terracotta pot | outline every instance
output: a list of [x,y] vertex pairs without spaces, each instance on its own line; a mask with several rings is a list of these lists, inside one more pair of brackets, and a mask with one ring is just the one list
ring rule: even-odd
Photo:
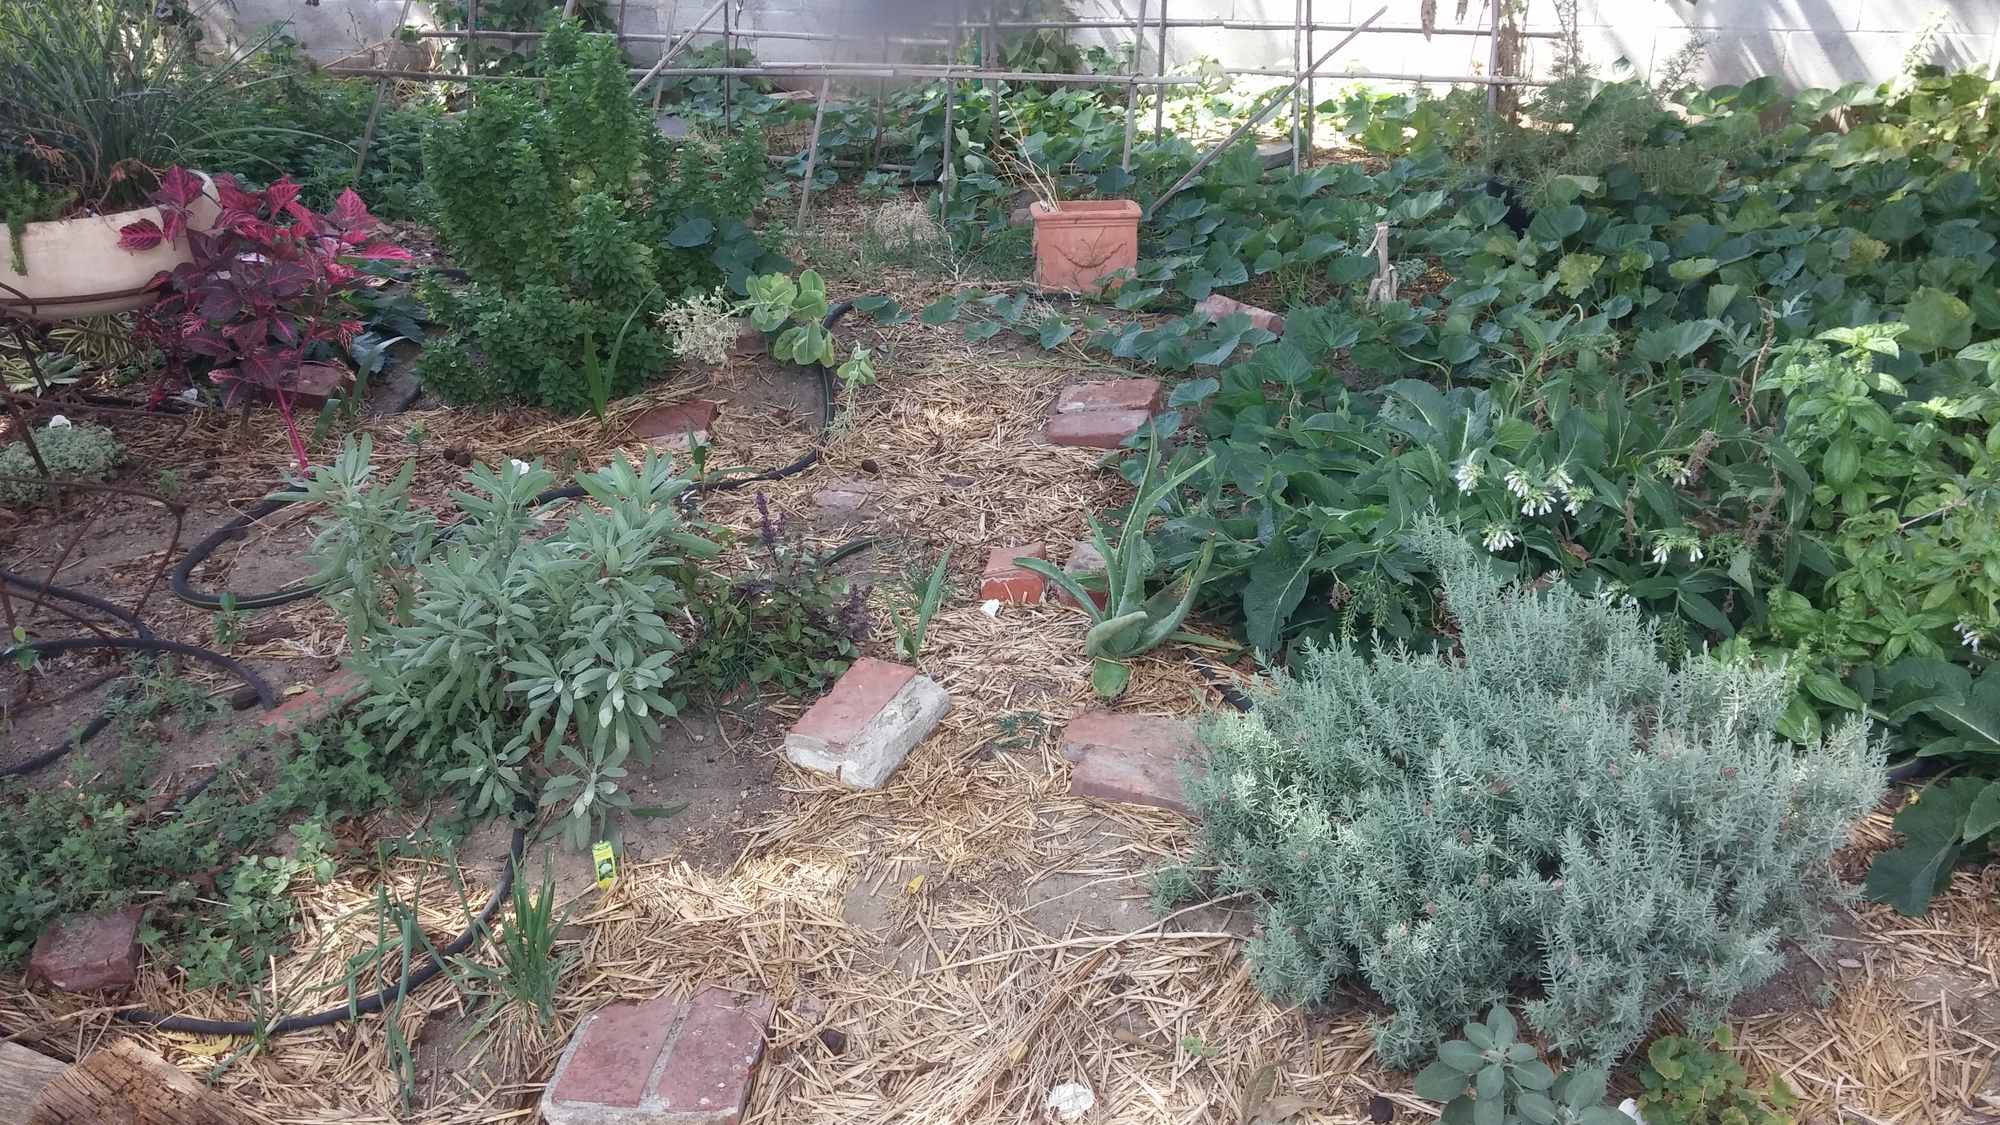
[[1108,275],[1136,267],[1138,255],[1138,227],[1142,211],[1133,200],[1094,200],[1086,201],[1035,202],[1031,205],[1036,263],[1035,281],[1040,288],[1077,292],[1096,292],[1105,288]]
[[[162,221],[158,207],[145,207],[117,213],[27,224],[19,243],[27,274],[15,272],[13,245],[0,246],[0,311],[46,321],[123,312],[149,305],[157,296],[147,288],[156,275],[191,260],[191,249],[184,238],[176,246],[163,243],[148,251],[127,251],[119,245],[121,228],[143,219]],[[201,175],[206,191],[194,205],[196,229],[204,229],[220,215],[211,180]]]

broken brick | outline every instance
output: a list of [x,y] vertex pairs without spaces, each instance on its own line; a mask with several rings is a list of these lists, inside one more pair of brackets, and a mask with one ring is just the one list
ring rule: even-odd
[[56,989],[71,992],[113,991],[129,988],[135,980],[140,954],[138,931],[144,912],[140,906],[118,911],[65,916],[51,924],[41,934],[30,957],[28,977],[44,981]]
[[1283,336],[1285,322],[1283,316],[1269,310],[1234,300],[1220,294],[1212,294],[1196,306],[1196,311],[1212,321],[1219,321],[1231,315],[1239,313],[1247,315],[1253,327],[1262,329],[1278,336]]
[[985,569],[980,590],[980,600],[996,600],[1009,604],[1034,604],[1043,600],[1046,589],[1046,578],[1015,562],[1018,558],[1047,559],[1046,547],[1037,543],[1019,547],[999,547],[992,550]]
[[290,734],[337,713],[360,698],[368,688],[367,680],[354,670],[343,668],[311,687],[284,700],[276,708],[265,713],[257,720],[266,731],[278,735]]
[[1160,381],[1152,379],[1120,379],[1075,384],[1060,392],[1055,409],[1056,415],[1105,411],[1135,410],[1149,412],[1158,410],[1164,402]]
[[797,765],[834,776],[837,780],[861,788],[879,788],[907,755],[934,728],[949,708],[949,698],[942,687],[910,667],[863,656],[795,723],[785,740],[786,756]]
[[1070,795],[1158,807],[1189,815],[1181,781],[1184,768],[1200,759],[1194,725],[1190,720],[1091,709],[1073,717],[1063,733],[1063,755],[1072,765]]

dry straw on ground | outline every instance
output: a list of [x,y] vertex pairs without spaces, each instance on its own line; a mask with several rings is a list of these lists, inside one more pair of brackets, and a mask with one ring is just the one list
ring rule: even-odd
[[[415,1110],[403,1115],[379,1017],[254,1046],[116,1028],[91,1002],[0,985],[0,1027],[47,1050],[79,1055],[108,1035],[132,1035],[247,1102],[269,1123],[409,1120],[464,1124],[532,1121],[534,1100],[575,1022],[603,1003],[719,984],[777,997],[771,1044],[746,1120],[754,1125],[932,1125],[1043,1121],[1049,1088],[1072,1081],[1095,1091],[1094,1124],[1235,1122],[1252,1079],[1275,1074],[1278,1094],[1306,1099],[1294,1122],[1359,1122],[1379,1094],[1412,1121],[1434,1112],[1371,1060],[1363,998],[1309,1016],[1259,999],[1240,952],[1250,920],[1230,902],[1156,921],[1145,907],[1146,871],[1187,850],[1188,826],[1168,813],[1069,799],[1055,731],[1090,698],[1080,616],[1053,606],[983,614],[970,596],[988,547],[1045,540],[1060,551],[1126,490],[1087,452],[1044,447],[1036,433],[1059,386],[1102,374],[1091,360],[968,342],[952,327],[875,327],[854,317],[841,333],[877,348],[881,385],[861,391],[815,472],[761,486],[775,508],[809,521],[822,547],[869,535],[884,541],[866,568],[889,577],[952,547],[955,591],[918,663],[951,691],[955,709],[881,792],[852,792],[780,765],[784,804],[739,829],[724,864],[698,868],[675,856],[629,869],[608,895],[591,889],[572,904],[563,946],[580,960],[563,984],[555,1027],[510,1012],[486,1038],[458,1042],[478,1014],[455,988],[434,985],[404,1008],[397,1025],[416,1047]],[[1753,1070],[1784,1075],[1807,1098],[1809,1121],[1946,1125],[1978,1104],[2000,1037],[2000,927],[1993,875],[1964,874],[1922,921],[1864,908],[1826,959],[1826,1000],[1746,1019],[1738,1039]],[[409,902],[421,886],[423,927],[436,940],[458,929],[492,876],[404,858],[379,871],[356,863],[327,886],[299,885],[300,951],[274,964],[274,1002],[289,1009],[325,1003],[349,955],[371,941],[377,887]],[[421,421],[427,448],[599,463],[621,445],[622,421],[659,400],[737,395],[770,370],[740,363],[621,406],[610,424],[440,410],[371,424],[385,466],[410,452],[399,436]],[[809,440],[810,421],[778,412],[723,413],[710,464],[770,464],[786,442]],[[1189,715],[1213,700],[1186,649],[1143,660],[1126,708]],[[208,1015],[242,1011],[240,1001],[186,993],[153,968],[133,999],[157,1008]],[[824,519],[813,494],[838,481],[869,481],[880,495],[853,520]],[[754,489],[708,497],[702,514],[741,531],[754,526]],[[292,609],[312,654],[334,654],[340,633],[318,607]],[[919,308],[941,285],[878,265],[867,276]],[[458,468],[420,450],[419,495],[441,506]],[[767,724],[734,745],[737,752],[776,760],[783,725]],[[267,431],[237,463],[269,466],[282,460],[282,438]],[[201,428],[190,445],[144,451],[161,461],[235,440]],[[1880,847],[1887,829],[1878,818],[1859,842]],[[893,581],[876,592],[877,615],[892,608]]]

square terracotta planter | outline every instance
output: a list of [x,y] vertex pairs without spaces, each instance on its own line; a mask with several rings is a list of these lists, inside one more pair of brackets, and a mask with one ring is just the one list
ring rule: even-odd
[[1142,212],[1136,201],[1128,200],[1034,202],[1029,209],[1034,226],[1035,282],[1042,289],[1092,293],[1116,287],[1106,279],[1120,271],[1136,268],[1138,257],[1138,227]]

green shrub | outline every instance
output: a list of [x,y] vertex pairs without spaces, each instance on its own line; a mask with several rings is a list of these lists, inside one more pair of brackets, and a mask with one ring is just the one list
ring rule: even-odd
[[[468,472],[469,491],[455,495],[468,518],[454,527],[441,552],[398,566],[362,563],[389,557],[384,538],[365,527],[341,528],[339,520],[405,527],[424,518],[410,516],[399,491],[385,507],[345,503],[312,552],[323,572],[348,574],[348,581],[331,588],[349,622],[353,665],[371,683],[361,720],[383,739],[383,749],[466,789],[469,814],[508,813],[523,799],[545,807],[561,805],[566,838],[581,845],[602,825],[607,811],[629,803],[617,782],[632,751],[649,761],[660,719],[677,713],[681,627],[719,547],[684,527],[675,501],[689,486],[664,460],[650,457],[638,467],[621,460],[576,480],[591,499],[550,535],[536,535],[535,499],[555,483],[552,473],[521,462]],[[365,460],[351,449],[316,473],[301,495],[332,500],[365,490]]]
[[437,201],[440,231],[473,283],[456,294],[436,286],[428,298],[437,317],[455,330],[427,347],[421,366],[427,384],[449,399],[485,404],[528,402],[577,413],[592,402],[582,374],[586,350],[599,357],[613,396],[628,394],[664,371],[671,355],[653,325],[668,301],[726,284],[742,294],[752,273],[780,265],[745,224],[762,193],[765,170],[761,135],[747,129],[716,150],[696,141],[668,142],[631,94],[626,66],[614,41],[559,22],[543,42],[540,58],[550,67],[545,100],[517,90],[487,89],[464,115],[433,128],[424,140],[425,177]]
[[1462,1039],[1445,1041],[1437,1050],[1437,1060],[1416,1075],[1413,1085],[1418,1096],[1444,1103],[1439,1125],[1474,1125],[1496,1122],[1518,1125],[1628,1125],[1630,1120],[1605,1104],[1608,1074],[1603,1067],[1584,1067],[1558,1076],[1540,1057],[1535,1044],[1517,1040],[1518,1023],[1504,1004],[1495,1004],[1485,1022],[1467,1021]]
[[[44,427],[34,432],[33,441],[50,473],[57,480],[106,481],[124,457],[124,449],[107,428],[86,423]],[[40,478],[40,473],[25,442],[16,441],[0,450],[0,478]],[[31,505],[46,500],[51,489],[28,480],[0,479],[0,503],[9,506]]]
[[1201,735],[1214,758],[1187,792],[1203,823],[1196,867],[1215,867],[1217,889],[1263,895],[1263,931],[1249,949],[1259,987],[1280,1001],[1321,1002],[1343,978],[1360,977],[1394,1010],[1376,1029],[1378,1054],[1393,1066],[1417,1064],[1443,1031],[1530,980],[1541,986],[1525,1011],[1552,1048],[1593,1062],[1615,1062],[1663,1015],[1712,1027],[1735,997],[1778,971],[1781,941],[1815,937],[1826,907],[1844,894],[1828,860],[1883,789],[1881,753],[1851,724],[1818,748],[1800,751],[1772,734],[1785,700],[1782,671],[1693,657],[1674,670],[1659,659],[1657,629],[1627,609],[1559,588],[1538,594],[1505,591],[1457,535],[1431,520],[1414,545],[1437,568],[1457,647],[1445,656],[1384,650],[1369,659],[1350,645],[1309,648],[1293,672],[1279,675],[1251,713],[1210,719]]

